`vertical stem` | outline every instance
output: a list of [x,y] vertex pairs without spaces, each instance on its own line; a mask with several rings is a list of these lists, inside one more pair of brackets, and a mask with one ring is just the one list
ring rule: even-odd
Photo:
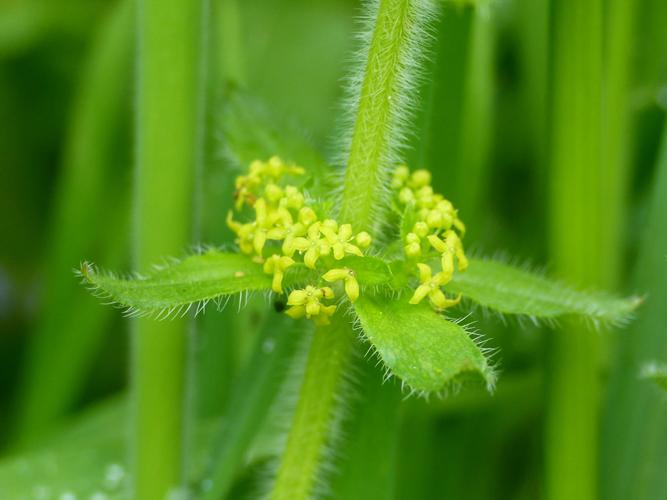
[[275,500],[294,500],[310,498],[317,479],[318,469],[322,459],[322,452],[327,443],[331,428],[331,421],[335,408],[337,395],[344,377],[344,370],[352,345],[352,333],[347,319],[339,312],[330,326],[318,328],[313,337],[299,400],[286,447],[286,451],[280,466],[271,498]]
[[[368,35],[370,39],[359,88],[350,89],[357,98],[344,183],[340,220],[352,222],[360,230],[379,226],[378,216],[382,212],[377,208],[382,205],[384,184],[401,145],[399,138],[404,132],[401,127],[410,115],[411,102],[409,92],[413,90],[415,74],[419,70],[425,25],[431,6],[429,0],[379,0]],[[349,318],[345,317],[344,311],[338,311],[332,326],[317,329],[313,339],[297,408],[271,498],[297,500],[309,498],[317,481],[326,446],[330,443],[332,430],[336,423],[335,414],[354,337]]]
[[411,110],[406,93],[411,86],[409,79],[415,77],[407,72],[417,72],[418,68],[409,67],[405,60],[411,57],[419,60],[419,39],[422,35],[419,17],[428,13],[419,11],[429,4],[417,0],[380,0],[371,39],[353,127],[344,181],[344,192],[341,210],[341,221],[353,221],[358,228],[370,226],[377,211],[377,205],[382,201],[382,191],[387,175],[393,165],[389,164],[397,152],[400,133],[398,125]]
[[[617,231],[617,214],[622,213],[622,200],[619,187],[622,174],[621,161],[604,162],[603,147],[608,147],[602,109],[605,85],[603,59],[603,5],[601,0],[563,0],[554,4],[553,90],[551,134],[551,245],[553,259],[559,272],[580,285],[610,287],[616,282],[619,245]],[[601,338],[598,332],[588,330],[578,323],[567,322],[553,339],[550,352],[550,379],[546,436],[546,497],[553,499],[593,499],[597,497],[597,479],[600,383]]]
[[[199,160],[200,136],[201,54],[202,46],[204,0],[138,0],[137,133],[135,203],[134,252],[136,268],[143,271],[163,257],[182,253],[191,239],[196,166]],[[135,322],[133,332],[133,374],[134,418],[133,427],[135,498],[161,499],[182,482],[182,465],[186,344],[186,320],[159,323],[151,319],[140,319]]]

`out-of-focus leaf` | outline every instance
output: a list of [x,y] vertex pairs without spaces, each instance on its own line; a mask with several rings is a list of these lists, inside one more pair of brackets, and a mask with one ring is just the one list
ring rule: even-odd
[[[272,276],[264,273],[261,265],[252,261],[248,256],[211,250],[199,255],[190,256],[179,262],[154,270],[147,275],[133,279],[122,279],[107,273],[95,271],[92,265],[84,263],[81,270],[82,278],[95,288],[100,294],[109,296],[114,302],[143,314],[164,312],[168,315],[182,313],[190,304],[203,303],[237,293],[271,289]],[[310,272],[301,264],[295,264],[286,270],[282,286],[290,286],[304,279]]]
[[652,381],[662,388],[667,390],[667,364],[663,363],[651,362],[643,366],[640,374],[642,378]]
[[234,88],[230,90],[226,104],[223,122],[226,146],[228,153],[243,170],[255,159],[265,160],[272,156],[277,155],[289,162],[294,162],[306,168],[312,176],[313,187],[317,194],[321,194],[330,173],[329,167],[320,154],[310,143],[302,131],[291,121],[274,116],[266,105]]
[[559,282],[553,281],[541,276],[497,261],[472,259],[466,272],[455,274],[451,282],[444,287],[451,293],[459,293],[483,306],[508,314],[516,314],[539,318],[552,318],[564,315],[579,315],[591,320],[614,323],[626,321],[642,300],[635,297],[624,299],[613,297],[603,293],[584,292],[578,291]]
[[635,500],[650,500],[667,497],[667,483],[664,475],[667,465],[667,399],[661,388],[638,377],[643,364],[650,360],[656,360],[662,363],[667,359],[667,344],[665,340],[665,306],[667,302],[667,215],[667,126],[663,132],[661,147],[653,184],[653,191],[648,220],[644,226],[633,286],[647,294],[646,300],[630,330],[619,336],[614,366],[610,385],[602,445],[602,497],[611,500],[622,500],[628,498]]
[[294,327],[291,318],[281,314],[278,318],[272,317],[266,321],[248,366],[244,368],[232,394],[228,411],[223,417],[214,448],[205,472],[206,481],[210,483],[210,488],[204,492],[203,497],[214,499],[224,498],[229,491],[240,469],[250,445],[278,394],[280,386],[284,380],[303,334],[292,331]]
[[35,498],[93,498],[96,493],[99,498],[116,499],[128,499],[128,470],[124,421],[127,416],[127,403],[123,400],[105,404],[66,429],[53,440],[40,449],[25,455],[5,459],[0,465],[0,489],[3,498],[11,500]]
[[[62,166],[54,204],[50,209],[52,215],[45,267],[45,285],[39,313],[24,359],[23,384],[16,412],[16,429],[11,433],[16,445],[25,445],[46,430],[74,404],[89,378],[88,374],[105,336],[110,315],[80,289],[71,277],[71,270],[83,255],[91,255],[117,267],[126,259],[129,216],[129,191],[126,180],[129,148],[125,138],[129,125],[131,69],[134,17],[134,6],[132,1],[122,1],[112,6],[102,24],[92,23],[99,28],[94,38],[86,65],[80,69],[81,79],[64,148]],[[67,6],[50,2],[11,2],[18,8],[32,6],[45,14],[49,11],[58,16],[75,15],[84,5],[79,2],[66,2]],[[86,16],[86,22],[90,24],[90,16]]]
[[482,379],[490,389],[494,385],[495,376],[484,355],[463,328],[439,315],[426,304],[412,305],[405,299],[393,300],[365,295],[355,302],[354,306],[366,336],[373,345],[384,363],[393,373],[414,390],[420,392],[432,392],[444,390],[452,385],[467,379]]

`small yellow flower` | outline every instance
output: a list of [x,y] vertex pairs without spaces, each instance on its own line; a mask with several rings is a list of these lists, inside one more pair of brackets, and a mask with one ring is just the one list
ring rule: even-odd
[[326,240],[322,238],[320,234],[321,224],[317,222],[308,227],[307,238],[301,237],[295,237],[293,241],[293,248],[304,254],[304,262],[307,267],[314,269],[317,261],[321,255],[328,255],[331,249]]
[[285,188],[283,197],[280,201],[281,205],[287,208],[298,210],[302,208],[304,204],[305,200],[304,196],[296,187],[287,185]]
[[405,187],[400,190],[399,195],[399,201],[404,204],[407,204],[415,200],[415,194],[411,188]]
[[304,207],[299,210],[298,218],[300,222],[306,226],[309,226],[313,224],[317,221],[317,216],[315,212],[312,208],[308,207]]
[[436,199],[436,196],[433,191],[432,187],[427,185],[420,188],[414,193],[418,206],[426,208],[430,208],[434,203]]
[[300,167],[292,165],[286,165],[281,158],[277,156],[273,156],[267,161],[264,171],[266,175],[275,179],[276,179],[286,174],[301,175],[305,173],[304,169]]
[[456,304],[460,301],[460,295],[455,299],[448,299],[440,288],[446,282],[447,278],[442,272],[432,276],[432,269],[427,265],[422,263],[418,263],[420,284],[415,291],[409,302],[411,304],[419,304],[424,298],[428,296],[430,303],[437,309],[444,309],[452,306]]
[[331,283],[337,281],[344,280],[344,286],[346,294],[351,302],[355,302],[359,296],[359,285],[354,271],[348,268],[337,268],[329,271],[322,276],[324,280]]
[[264,193],[266,199],[273,203],[278,203],[284,195],[283,189],[274,183],[270,183],[265,186]]
[[421,188],[430,185],[431,181],[431,174],[428,170],[420,169],[413,172],[410,178],[410,187],[415,188]]
[[340,260],[347,254],[353,254],[359,256],[363,256],[363,254],[359,248],[350,242],[353,238],[352,233],[352,228],[350,224],[342,224],[337,231],[333,225],[326,225],[326,220],[320,229],[326,240],[333,250],[333,255],[336,260]]
[[296,262],[291,257],[274,254],[265,261],[263,268],[264,272],[268,274],[273,274],[272,287],[273,291],[277,293],[283,293],[282,286],[282,282],[284,275],[284,271]]
[[429,226],[426,222],[422,221],[417,221],[419,222],[416,222],[413,228],[413,233],[422,238],[427,236],[429,232]]
[[421,243],[420,239],[418,235],[414,233],[408,233],[406,236],[406,244],[404,247],[405,254],[409,257],[417,257],[421,255]]
[[295,241],[297,237],[301,237],[306,234],[306,227],[301,223],[299,222],[286,227],[284,231],[282,250],[285,255],[292,257],[294,253],[297,249],[295,245]]
[[372,238],[369,233],[363,231],[359,233],[358,233],[355,238],[356,242],[360,247],[365,249],[369,247],[370,246],[372,242]]
[[392,188],[397,189],[403,187],[408,178],[410,174],[409,168],[404,165],[397,167],[394,173],[392,181]]
[[285,311],[287,315],[295,319],[306,317],[313,320],[316,324],[320,325],[329,323],[329,317],[332,316],[336,309],[336,305],[325,305],[321,303],[322,299],[334,299],[334,293],[332,289],[328,287],[317,288],[309,285],[304,289],[295,290],[291,292],[288,298],[287,305],[291,307]]
[[444,233],[444,241],[435,234],[428,236],[428,240],[432,247],[441,254],[441,262],[443,271],[450,280],[454,270],[454,257],[456,257],[458,264],[458,268],[461,272],[466,270],[468,266],[468,261],[463,249],[462,243],[458,235],[453,230],[449,230]]

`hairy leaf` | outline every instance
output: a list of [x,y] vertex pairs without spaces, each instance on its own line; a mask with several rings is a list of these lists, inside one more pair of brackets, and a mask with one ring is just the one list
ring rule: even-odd
[[503,313],[524,315],[535,317],[552,318],[563,315],[579,315],[592,320],[614,323],[625,321],[640,303],[640,299],[635,297],[624,299],[614,297],[601,293],[582,292],[555,281],[550,280],[541,276],[497,261],[472,259],[467,270],[462,273],[455,273],[453,280],[444,288],[451,293],[459,293],[486,307]]
[[336,264],[336,267],[347,267],[351,269],[356,273],[358,281],[362,284],[367,285],[374,285],[389,284],[393,278],[393,274],[389,266],[380,258],[369,256],[360,257],[355,255],[351,255],[344,258]]
[[[122,279],[110,274],[97,272],[90,264],[84,263],[80,272],[85,280],[117,303],[143,314],[162,312],[176,314],[184,311],[190,304],[203,303],[225,296],[247,291],[267,290],[271,288],[271,275],[264,273],[261,265],[244,255],[220,252],[212,250],[205,253],[188,257],[181,261],[154,270],[146,276],[133,279]],[[304,279],[310,272],[301,264],[295,264],[286,270],[283,286],[290,286]]]
[[493,387],[495,376],[484,355],[465,330],[460,326],[442,317],[425,304],[417,305],[409,305],[405,299],[393,300],[365,295],[355,302],[354,306],[366,336],[376,349],[385,365],[398,377],[414,390],[420,392],[431,392],[444,390],[457,383],[469,379],[483,379],[488,387]]

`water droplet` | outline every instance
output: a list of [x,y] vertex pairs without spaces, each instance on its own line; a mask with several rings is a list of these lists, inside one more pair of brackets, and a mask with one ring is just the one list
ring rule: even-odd
[[167,500],[186,500],[188,497],[188,493],[186,488],[178,487],[170,490],[167,495]]
[[33,487],[33,496],[35,500],[45,500],[49,498],[50,494],[48,488],[42,485],[38,486]]
[[656,99],[659,106],[660,106],[664,109],[667,110],[667,85],[664,85],[658,90]]
[[109,464],[105,471],[104,486],[109,489],[113,489],[117,488],[123,479],[125,475],[125,470],[121,465],[117,464]]
[[264,352],[267,353],[271,353],[273,350],[275,346],[275,341],[272,339],[268,339],[263,343],[262,347]]

